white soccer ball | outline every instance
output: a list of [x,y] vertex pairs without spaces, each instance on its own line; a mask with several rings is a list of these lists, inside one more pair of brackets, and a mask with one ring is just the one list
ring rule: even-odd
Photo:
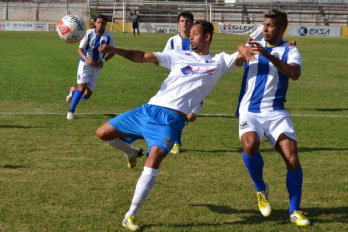
[[81,40],[84,36],[86,32],[86,25],[84,19],[79,16],[75,15],[66,15],[60,20],[59,21],[57,25],[57,31],[60,38],[66,42],[71,43],[77,42]]

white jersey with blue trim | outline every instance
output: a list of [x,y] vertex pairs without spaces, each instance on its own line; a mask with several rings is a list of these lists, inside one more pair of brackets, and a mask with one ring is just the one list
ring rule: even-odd
[[190,43],[190,38],[184,38],[179,35],[181,34],[178,34],[168,39],[167,43],[163,51],[164,52],[170,50],[180,50],[189,51],[191,50]]
[[[106,53],[100,53],[98,49],[100,45],[105,44],[115,47],[113,36],[110,33],[105,30],[103,31],[105,32],[101,35],[97,35],[95,31],[95,29],[90,29],[88,30],[87,30],[85,35],[83,39],[80,42],[79,48],[83,49],[85,55],[89,58],[93,60],[102,60],[105,54]],[[82,58],[80,60],[84,61]]]
[[[266,111],[284,110],[284,103],[286,100],[286,94],[288,87],[289,78],[279,71],[270,61],[260,54],[255,55],[256,61],[244,62],[244,72],[241,90],[239,98],[239,114],[243,112],[251,112],[258,113]],[[284,62],[289,63],[295,63],[301,66],[302,64],[302,60],[299,52],[297,48],[289,45],[287,43],[283,42],[279,45],[275,47],[267,47],[266,42],[263,40],[258,41],[264,48],[267,52]]]
[[231,71],[237,67],[235,63],[237,59],[238,51],[232,54],[220,53],[214,56],[210,54],[209,55],[201,56],[192,51],[170,50],[163,53],[155,53],[155,54],[161,65],[171,71],[162,84],[160,89],[155,96],[150,99],[149,104],[156,105],[180,111],[186,114],[190,113],[194,107],[200,104],[203,100],[210,92],[224,73]]

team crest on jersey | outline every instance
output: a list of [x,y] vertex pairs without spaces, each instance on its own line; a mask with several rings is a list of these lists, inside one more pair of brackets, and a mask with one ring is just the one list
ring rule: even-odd
[[272,54],[273,56],[279,59],[280,59],[280,54],[276,52]]
[[216,68],[210,68],[198,67],[186,66],[182,68],[181,69],[181,70],[184,75],[201,74],[205,74],[212,75],[214,73],[215,69]]
[[173,140],[170,139],[172,138],[167,138],[163,141],[163,145],[166,147],[171,148],[173,145]]
[[244,129],[248,127],[249,126],[247,122],[248,121],[243,121],[241,122],[239,127],[241,128],[239,129]]

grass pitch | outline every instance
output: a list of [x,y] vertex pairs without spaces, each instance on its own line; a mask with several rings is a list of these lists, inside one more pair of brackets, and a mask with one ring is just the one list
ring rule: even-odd
[[[130,204],[136,182],[142,170],[144,158],[140,159],[135,170],[128,170],[123,155],[100,141],[94,135],[97,128],[115,114],[126,111],[146,102],[155,94],[168,71],[150,64],[135,64],[117,56],[107,62],[100,75],[95,93],[90,100],[82,100],[77,108],[76,120],[67,121],[65,117],[69,106],[65,102],[65,97],[70,86],[76,82],[77,56],[77,44],[66,44],[59,39],[55,32],[0,32],[1,53],[3,58],[0,67],[0,231],[122,231],[121,221]],[[313,225],[307,228],[298,228],[288,222],[288,199],[285,184],[285,164],[266,141],[261,145],[265,163],[265,179],[269,185],[273,212],[269,218],[263,219],[257,209],[256,199],[252,184],[241,158],[241,147],[238,137],[238,122],[237,118],[217,116],[221,114],[232,115],[235,111],[241,81],[242,69],[225,75],[204,102],[202,116],[185,128],[183,134],[183,154],[169,156],[162,163],[156,183],[139,213],[140,222],[146,231],[348,231],[348,167],[348,127],[347,56],[348,44],[345,38],[322,38],[294,37],[288,39],[296,39],[303,58],[303,74],[297,82],[290,81],[286,107],[292,115],[299,141],[298,145],[304,173],[302,208],[307,213]],[[170,35],[162,34],[143,34],[135,39],[131,34],[115,33],[116,46],[152,51],[161,51]],[[237,45],[245,41],[245,36],[214,35],[212,51],[234,52]],[[146,148],[144,141],[137,141],[134,145]]]

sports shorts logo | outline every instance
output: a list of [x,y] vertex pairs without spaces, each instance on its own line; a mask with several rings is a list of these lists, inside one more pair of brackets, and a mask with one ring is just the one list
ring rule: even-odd
[[244,121],[240,123],[240,129],[244,129],[248,127],[249,126],[247,122],[248,121]]
[[173,145],[173,140],[172,142],[171,138],[167,138],[163,141],[163,145],[168,148],[171,148]]

